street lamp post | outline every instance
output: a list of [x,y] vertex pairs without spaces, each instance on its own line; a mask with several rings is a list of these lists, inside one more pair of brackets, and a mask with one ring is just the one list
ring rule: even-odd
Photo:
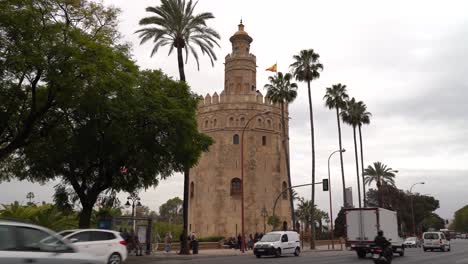
[[[142,206],[140,200],[141,200],[136,193],[132,193],[127,199],[127,201],[125,205],[127,208],[131,206],[132,208],[132,213],[133,227],[133,231],[135,235],[136,229],[136,220],[135,222],[136,212],[135,207],[137,207]],[[129,202],[132,201],[132,203]]]
[[413,224],[413,235],[416,236],[416,228],[415,221],[414,206],[414,202],[412,190],[413,187],[418,184],[425,184],[425,182],[419,182],[414,184],[413,184],[410,189],[411,201],[412,220]]
[[251,121],[255,118],[262,115],[267,115],[271,113],[271,111],[266,111],[264,112],[258,113],[251,117],[246,123],[242,130],[241,137],[241,147],[240,152],[241,166],[241,233],[242,231],[241,240],[242,240],[241,245],[241,249],[242,253],[245,253],[245,245],[244,214],[244,162],[243,155],[244,135],[245,131]]
[[268,213],[266,207],[264,206],[261,211],[261,216],[262,216],[264,221],[263,222],[263,232],[265,235],[266,231],[266,218],[268,215]]
[[334,249],[334,233],[333,218],[332,203],[331,186],[330,167],[330,160],[333,154],[340,152],[342,153],[345,152],[345,149],[339,149],[341,150],[337,150],[331,153],[328,159],[328,185],[329,183],[328,189],[329,193],[330,211],[330,218],[331,226],[330,230],[331,235],[332,249]]

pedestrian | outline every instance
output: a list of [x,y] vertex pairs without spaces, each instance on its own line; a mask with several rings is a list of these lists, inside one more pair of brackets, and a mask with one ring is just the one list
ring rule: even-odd
[[237,238],[237,243],[238,249],[242,250],[242,243],[243,243],[241,234],[239,234]]
[[153,252],[155,255],[158,249],[159,243],[161,242],[161,238],[159,234],[159,232],[155,232],[155,235],[153,237]]
[[166,253],[169,253],[171,251],[171,247],[172,237],[171,232],[167,232],[165,236],[165,249]]
[[257,231],[254,236],[254,241],[255,243],[259,241],[259,234]]
[[249,238],[248,245],[249,249],[252,250],[254,246],[254,239],[252,235],[253,234],[249,234]]

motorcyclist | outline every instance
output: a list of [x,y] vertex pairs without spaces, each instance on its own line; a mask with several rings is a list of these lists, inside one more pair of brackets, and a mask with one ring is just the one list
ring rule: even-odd
[[383,256],[388,260],[390,260],[392,256],[393,253],[391,248],[391,244],[384,236],[384,234],[382,230],[379,230],[376,237],[375,237],[374,241],[376,245],[376,246],[381,248],[383,252]]

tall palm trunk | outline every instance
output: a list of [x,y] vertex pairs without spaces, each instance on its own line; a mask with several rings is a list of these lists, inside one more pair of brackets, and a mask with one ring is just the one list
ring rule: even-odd
[[182,51],[182,47],[183,46],[179,45],[177,47],[177,52],[178,66],[180,78],[180,82],[181,81],[185,82],[186,81],[184,69],[183,56]]
[[[189,191],[189,187],[190,175],[189,171],[190,169],[187,164],[184,169],[184,190],[183,197],[184,195],[183,202],[183,230],[180,248],[180,255],[186,255],[190,254],[187,241],[188,227],[188,221]],[[187,82],[185,77],[183,60],[182,49],[181,45],[177,45],[177,50],[178,66],[180,77],[180,81]]]
[[378,202],[379,208],[383,208],[382,189],[381,190],[382,185],[380,181],[380,178],[378,178],[377,182],[376,186],[377,185],[378,198]]
[[361,190],[360,183],[359,170],[358,153],[357,148],[356,131],[356,126],[353,126],[354,145],[355,151],[356,170],[357,175],[358,193],[358,200],[359,208],[361,208]]
[[[287,142],[289,142],[288,137],[286,134],[285,118],[284,109],[284,102],[280,102],[281,112],[281,118],[282,126],[283,140],[282,138],[284,152],[285,154],[286,165],[288,180],[288,186],[291,187],[292,185],[290,169],[290,162],[289,155],[288,146]],[[296,227],[295,224],[296,224],[294,210],[293,193],[292,189],[289,189],[289,196],[291,213],[291,217],[293,225],[293,226],[294,231]]]
[[359,130],[360,145],[361,159],[361,173],[362,177],[363,193],[363,201],[364,207],[367,207],[366,190],[365,184],[364,181],[364,170],[363,153],[363,147],[362,138],[361,125],[358,126]]
[[315,222],[314,218],[315,212],[315,161],[315,151],[314,132],[313,111],[311,94],[310,81],[307,82],[308,86],[308,93],[309,107],[310,115],[311,137],[312,159],[312,180],[311,201],[312,205],[311,212],[311,230],[312,232],[310,240],[310,247],[311,249],[315,249]]
[[[341,150],[339,154],[340,154],[341,172],[342,178],[343,196],[343,205],[345,208],[348,207],[348,204],[346,200],[346,193],[345,178],[344,173],[343,158],[343,154]],[[339,148],[340,150],[344,149],[342,147],[341,128],[339,114],[339,109],[340,108],[336,107],[336,112],[338,128],[339,142]]]

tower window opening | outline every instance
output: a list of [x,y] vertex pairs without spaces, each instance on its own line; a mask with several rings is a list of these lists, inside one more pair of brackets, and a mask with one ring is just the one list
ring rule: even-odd
[[265,146],[266,146],[267,142],[267,137],[266,136],[262,136],[262,145]]
[[284,180],[282,184],[282,189],[283,193],[282,194],[282,198],[283,200],[287,200],[288,195],[286,194],[289,192],[285,191],[288,187],[286,182]]
[[233,178],[231,181],[230,192],[231,196],[236,195],[242,194],[241,193],[242,189],[241,184],[241,180],[238,178]]
[[216,127],[217,125],[217,119],[214,119],[213,122],[213,127]]
[[251,87],[251,91],[255,91],[255,86],[253,84]]
[[205,128],[208,128],[208,122],[209,124],[208,120],[205,120]]
[[268,128],[271,128],[272,127],[272,123],[271,120],[267,120],[267,124]]
[[258,122],[258,126],[261,127],[262,127],[262,120],[260,118],[256,121]]
[[234,126],[234,119],[235,118],[231,117],[229,119],[229,126]]
[[233,143],[234,145],[238,145],[239,143],[239,135],[237,134],[236,133],[233,137]]

